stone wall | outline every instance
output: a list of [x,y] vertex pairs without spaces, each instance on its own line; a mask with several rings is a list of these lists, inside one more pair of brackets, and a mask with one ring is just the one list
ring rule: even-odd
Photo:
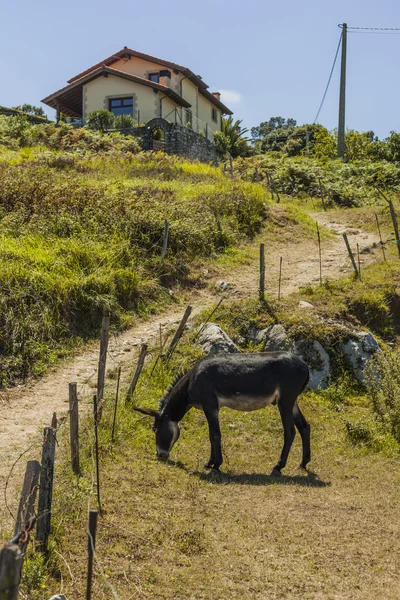
[[[217,163],[217,157],[215,144],[203,136],[186,127],[179,124],[170,123],[164,119],[159,118],[155,118],[142,127],[133,128],[121,131],[126,135],[132,135],[142,140],[142,146],[144,150],[160,149],[163,144],[165,153],[178,155],[190,159],[208,163],[209,162]],[[163,135],[163,141],[153,140],[153,131],[158,128],[162,129]]]

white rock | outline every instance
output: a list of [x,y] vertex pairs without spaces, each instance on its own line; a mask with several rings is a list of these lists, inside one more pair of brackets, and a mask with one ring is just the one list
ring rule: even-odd
[[284,326],[280,324],[276,324],[260,332],[257,339],[257,343],[264,342],[262,347],[263,351],[267,351],[271,352],[276,351],[285,351],[289,349],[289,344],[287,334]]
[[371,333],[367,332],[353,333],[351,338],[340,345],[347,361],[351,366],[355,376],[362,385],[365,385],[365,369],[374,354],[378,351],[381,351],[379,345]]
[[293,353],[302,358],[307,364],[310,370],[310,379],[308,387],[311,390],[324,389],[328,386],[331,373],[330,359],[329,356],[322,346],[318,341],[300,340],[294,345]]
[[239,349],[224,331],[217,325],[213,323],[206,324],[199,337],[199,342],[205,352],[209,354],[222,353],[220,352],[235,353],[240,353]]
[[302,308],[307,309],[311,309],[316,308],[312,304],[306,301],[301,300],[299,303],[299,307]]

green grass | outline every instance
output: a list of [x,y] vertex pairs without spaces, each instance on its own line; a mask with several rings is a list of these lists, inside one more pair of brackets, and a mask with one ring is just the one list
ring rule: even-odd
[[[198,599],[219,599],[281,597],[317,599],[331,590],[353,598],[374,599],[384,582],[388,598],[395,597],[397,573],[395,556],[399,549],[398,520],[400,505],[396,491],[399,481],[398,460],[399,448],[373,420],[369,403],[358,388],[339,380],[322,394],[305,394],[299,402],[312,427],[312,460],[308,474],[297,468],[301,454],[299,436],[295,440],[284,476],[279,480],[268,476],[283,443],[279,413],[275,408],[249,413],[221,410],[224,462],[221,475],[207,475],[202,466],[209,454],[208,429],[203,413],[194,409],[183,418],[181,435],[167,463],[155,460],[155,444],[150,419],[139,415],[121,403],[118,413],[116,441],[111,443],[113,395],[110,385],[100,428],[101,492],[104,515],[99,519],[94,594],[99,600],[110,598],[110,584],[121,598]],[[54,527],[50,565],[45,578],[41,577],[41,563],[30,565],[29,581],[37,581],[45,588],[29,588],[31,600],[43,600],[60,589],[61,579],[66,595],[79,599],[84,597],[86,569],[86,539],[87,507],[96,507],[93,464],[93,430],[90,417],[81,428],[81,476],[77,478],[72,475],[67,459],[58,465],[53,513]],[[194,333],[187,333],[168,367],[159,365],[151,377],[152,363],[145,368],[135,395],[134,404],[156,408],[159,398],[178,369],[187,368],[202,355],[200,349],[190,341]],[[62,445],[66,452],[67,434],[65,430]],[[365,519],[377,526],[365,527]],[[382,510],[390,502],[391,511]]]
[[[12,383],[30,374],[39,375],[53,362],[90,337],[97,334],[103,310],[110,311],[114,328],[122,329],[136,316],[162,309],[170,299],[166,289],[177,283],[188,286],[197,280],[196,271],[200,263],[228,253],[227,260],[237,252],[235,248],[257,235],[268,216],[268,203],[263,186],[227,179],[219,169],[205,164],[187,162],[177,157],[163,154],[127,152],[119,137],[103,138],[91,133],[47,126],[47,137],[41,133],[44,146],[17,148],[3,148],[0,154],[0,218],[2,229],[0,240],[0,302],[0,386]],[[170,222],[168,255],[162,268],[160,261],[165,218]]]

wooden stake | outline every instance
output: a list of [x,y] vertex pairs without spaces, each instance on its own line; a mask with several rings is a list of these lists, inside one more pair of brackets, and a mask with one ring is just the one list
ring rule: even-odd
[[114,442],[115,425],[116,421],[117,407],[118,403],[119,391],[120,380],[121,372],[121,366],[119,366],[118,371],[117,380],[117,384],[115,402],[114,414],[113,418],[112,433],[112,442]]
[[378,216],[375,212],[376,221],[379,235],[381,244],[381,247],[383,255],[384,260],[386,263],[386,259],[384,245],[381,233],[378,217]]
[[47,426],[44,430],[44,439],[42,453],[42,460],[40,474],[40,483],[38,509],[37,530],[36,538],[39,543],[39,551],[43,553],[47,554],[48,537],[50,533],[51,523],[52,492],[53,488],[54,466],[55,452],[56,430]]
[[358,272],[360,279],[361,277],[361,273],[360,256],[359,247],[359,243],[357,243],[357,249],[358,265]]
[[161,265],[163,265],[165,257],[167,252],[168,246],[169,226],[169,221],[165,220],[164,226],[164,230],[163,243],[161,257]]
[[98,435],[98,429],[99,419],[97,398],[95,394],[93,398],[94,417],[95,439],[95,450],[96,472],[97,493],[98,505],[100,514],[102,514],[101,502],[100,495],[100,487],[99,464],[99,458]]
[[53,428],[57,430],[57,426],[58,424],[56,412],[54,412],[52,417],[51,426]]
[[346,233],[343,233],[343,237],[346,245],[347,250],[353,266],[356,275],[358,278],[359,273],[358,272],[357,266],[355,261],[354,256],[350,247]]
[[282,267],[282,255],[280,258],[279,281],[278,288],[278,301],[280,300],[281,292],[281,285]]
[[319,250],[319,257],[320,275],[320,285],[322,285],[322,261],[321,246],[320,233],[319,229],[318,222],[316,222],[317,234]]
[[265,299],[265,250],[264,245],[262,242],[260,245],[260,267],[259,290],[259,298],[262,303]]
[[17,518],[14,530],[14,537],[20,534],[25,528],[29,521],[34,515],[34,509],[38,485],[40,469],[40,463],[36,460],[32,460],[27,462],[26,470],[17,514]]
[[275,193],[277,197],[277,203],[280,203],[280,196],[277,189],[272,175],[270,175],[271,184]]
[[189,305],[186,309],[181,321],[175,334],[165,354],[165,359],[169,359],[172,355],[182,335],[187,321],[192,311],[192,307]]
[[[105,314],[102,320],[102,327],[100,345],[100,350],[98,368],[97,396],[99,404],[103,398],[106,367],[107,352],[108,346],[109,337],[110,317]],[[101,411],[100,416],[101,418]]]
[[0,551],[0,600],[18,600],[20,579],[23,561],[23,555],[18,545],[14,544],[8,544]]
[[134,374],[126,395],[126,402],[130,401],[132,396],[134,392],[142,370],[147,352],[147,348],[148,348],[147,344],[142,344],[138,361]]
[[97,522],[98,512],[94,510],[90,510],[89,513],[88,543],[88,566],[87,581],[86,600],[91,600],[92,585],[93,573],[93,560],[95,551],[96,543],[96,538]]
[[322,184],[320,179],[317,181],[319,182],[320,192],[322,203],[323,208],[326,213],[326,206],[324,200],[324,194]]
[[399,231],[396,212],[392,201],[386,197],[386,196],[378,187],[377,189],[378,191],[382,196],[388,203],[389,207],[395,235],[397,247],[399,255],[400,257],[400,242]]
[[79,419],[78,408],[77,385],[76,383],[69,383],[69,404],[70,426],[70,436],[71,458],[71,463],[74,474],[79,474],[80,469],[79,452]]
[[216,306],[209,315],[206,320],[201,326],[199,330],[193,339],[193,343],[197,340],[201,333],[204,329],[207,324],[215,313],[225,298],[223,296],[219,301]]

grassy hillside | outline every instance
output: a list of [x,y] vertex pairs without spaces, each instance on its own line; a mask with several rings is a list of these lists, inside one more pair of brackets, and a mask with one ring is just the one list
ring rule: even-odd
[[[217,168],[197,163],[191,163],[162,154],[132,153],[139,148],[134,140],[129,152],[120,148],[120,137],[108,138],[64,128],[64,134],[50,127],[50,134],[45,143],[63,148],[73,142],[72,151],[50,149],[40,146],[18,149],[0,147],[0,303],[0,385],[6,385],[22,375],[42,373],[46,364],[97,330],[103,310],[109,310],[115,327],[122,327],[136,314],[141,314],[170,300],[166,288],[175,281],[189,282],[193,265],[250,238],[258,232],[267,215],[266,193],[262,186],[226,178]],[[165,264],[161,269],[160,260],[165,218],[170,222],[169,248]],[[86,139],[86,145],[98,139],[112,151],[83,151],[77,141]]]

